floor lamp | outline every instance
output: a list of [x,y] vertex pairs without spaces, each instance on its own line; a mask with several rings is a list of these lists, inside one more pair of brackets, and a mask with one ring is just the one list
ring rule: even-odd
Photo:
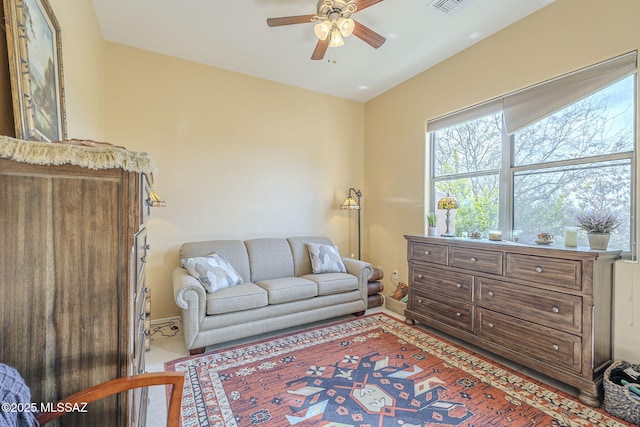
[[[360,211],[361,207],[360,203],[362,195],[361,191],[353,188],[349,188],[348,192],[348,196],[346,200],[342,204],[340,207],[342,209],[357,210],[357,216],[358,220],[357,222],[358,226],[357,227],[358,231],[357,235],[358,241],[358,259],[361,260],[361,234]],[[357,196],[357,202],[354,198],[353,195]]]

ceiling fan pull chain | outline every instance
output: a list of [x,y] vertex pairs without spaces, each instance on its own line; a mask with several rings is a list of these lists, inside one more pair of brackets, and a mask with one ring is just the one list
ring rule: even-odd
[[335,64],[337,63],[337,49],[331,49],[331,54],[333,57],[333,59],[328,59],[328,62]]

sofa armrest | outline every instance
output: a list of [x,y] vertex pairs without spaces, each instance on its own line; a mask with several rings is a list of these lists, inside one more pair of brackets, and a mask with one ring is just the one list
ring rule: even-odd
[[203,309],[206,303],[206,291],[197,279],[192,276],[182,267],[176,267],[173,272],[173,280],[174,298],[177,305],[183,309],[198,309],[201,304]]
[[200,331],[200,325],[206,314],[206,291],[199,281],[192,276],[182,267],[176,267],[173,271],[173,278],[174,298],[176,303],[182,310],[182,317],[184,337],[187,348],[191,349],[191,346]]
[[372,276],[373,272],[373,268],[371,264],[367,262],[362,261],[351,258],[341,258],[346,268],[348,273],[356,276],[360,278],[361,275],[364,275],[363,279],[367,281]]
[[368,295],[367,286],[369,278],[371,278],[373,274],[373,267],[370,263],[355,259],[351,258],[342,258],[344,264],[346,268],[348,273],[353,275],[358,278],[358,282],[359,288],[363,296],[364,301],[366,302]]

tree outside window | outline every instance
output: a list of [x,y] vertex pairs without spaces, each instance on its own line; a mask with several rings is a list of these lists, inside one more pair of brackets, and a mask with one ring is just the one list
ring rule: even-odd
[[[494,229],[502,230],[504,236],[517,236],[524,242],[533,242],[539,232],[545,231],[555,235],[557,244],[564,244],[564,227],[576,225],[576,215],[588,211],[611,211],[625,220],[613,236],[609,246],[631,252],[635,199],[632,191],[635,178],[634,153],[636,144],[635,129],[635,74],[606,87],[510,135],[504,129],[502,112],[498,111],[431,132],[430,136],[432,159],[431,190],[435,201],[448,192],[458,199],[459,206],[455,214],[455,232],[458,237],[464,232],[479,231],[486,237],[488,231]],[[588,245],[583,235],[580,245]]]

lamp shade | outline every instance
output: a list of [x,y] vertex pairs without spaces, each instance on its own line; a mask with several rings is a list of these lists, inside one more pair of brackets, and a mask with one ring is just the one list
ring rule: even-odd
[[339,29],[343,37],[347,37],[351,35],[353,32],[355,27],[355,23],[353,19],[347,18],[342,18],[342,17],[337,20],[337,26]]
[[314,32],[318,39],[323,41],[326,40],[329,35],[331,31],[332,24],[328,20],[324,20],[324,21],[317,23],[314,27]]
[[447,195],[439,200],[437,204],[437,208],[442,210],[457,209],[458,207],[458,203],[455,197],[451,196],[448,192]]
[[340,207],[342,209],[360,209],[360,206],[354,198],[350,195],[347,198]]
[[337,29],[333,29],[330,36],[330,41],[329,46],[332,47],[339,47],[344,45],[344,41],[341,32]]
[[150,189],[149,194],[149,196],[147,200],[148,205],[152,207],[166,207],[166,203],[164,199],[162,199],[154,189]]

